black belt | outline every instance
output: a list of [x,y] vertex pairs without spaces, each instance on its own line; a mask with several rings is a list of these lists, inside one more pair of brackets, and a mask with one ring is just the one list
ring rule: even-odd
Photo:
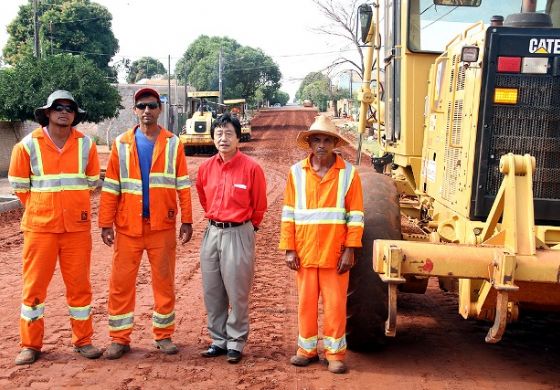
[[223,222],[212,220],[210,219],[209,221],[211,225],[215,226],[222,229],[227,228],[235,227],[240,226],[250,221],[238,222]]

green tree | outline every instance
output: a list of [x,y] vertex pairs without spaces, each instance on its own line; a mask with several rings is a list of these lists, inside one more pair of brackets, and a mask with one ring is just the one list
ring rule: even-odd
[[255,95],[260,88],[269,99],[279,88],[280,84],[281,74],[277,64],[261,50],[241,45],[233,39],[225,37],[211,37],[201,34],[188,48],[177,64],[175,72],[180,81],[184,82],[185,76],[190,85],[194,86],[198,90],[218,90],[218,68],[220,49],[223,54],[223,90],[224,98],[244,98],[251,102],[255,100]]
[[134,61],[130,66],[129,71],[127,78],[127,83],[134,83],[142,79],[148,78],[148,79],[156,75],[166,75],[167,73],[164,65],[158,60],[152,57],[143,57],[138,60]]
[[290,97],[288,93],[281,91],[277,91],[270,100],[270,104],[280,103],[282,106],[286,105],[289,100],[289,96]]
[[[114,77],[115,73],[108,65],[111,59],[119,49],[118,42],[111,29],[112,16],[106,8],[89,0],[52,0],[47,3],[42,1],[38,5],[38,9],[40,28],[39,32],[41,52],[41,56],[63,53],[78,54],[83,55],[108,74]],[[33,53],[33,11],[32,0],[28,0],[28,4],[22,5],[16,17],[7,27],[9,37],[3,52],[6,62],[13,65]]]
[[64,89],[70,91],[78,102],[88,113],[86,120],[92,122],[99,122],[105,119],[116,117],[120,104],[120,96],[116,88],[110,85],[105,73],[95,66],[91,61],[80,56],[75,56],[68,54],[60,54],[37,60],[31,57],[24,58],[13,67],[0,70],[0,117],[10,120],[34,120],[34,109],[44,105],[48,96],[56,89]]
[[310,100],[318,107],[320,111],[326,111],[327,107],[327,103],[331,96],[329,92],[329,85],[328,81],[324,80],[316,80],[306,85],[303,89],[300,95],[301,100]]
[[295,95],[296,101],[301,101],[309,98],[307,97],[302,97],[302,94],[305,88],[310,84],[320,81],[326,82],[328,91],[329,79],[327,76],[320,72],[311,72],[306,75],[302,81]]

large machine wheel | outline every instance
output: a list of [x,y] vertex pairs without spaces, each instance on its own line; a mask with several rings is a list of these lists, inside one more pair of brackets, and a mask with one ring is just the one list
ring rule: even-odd
[[363,246],[361,250],[356,251],[356,265],[351,269],[347,303],[347,317],[346,336],[348,348],[357,351],[373,350],[383,345],[385,341],[384,324],[387,317],[387,286],[373,269],[373,240],[378,239],[401,239],[401,228],[399,199],[397,190],[391,178],[374,172],[372,168],[359,171],[363,187],[365,219],[365,227],[362,242]]
[[194,155],[195,153],[195,147],[187,145],[184,146],[185,154],[185,155],[190,156]]

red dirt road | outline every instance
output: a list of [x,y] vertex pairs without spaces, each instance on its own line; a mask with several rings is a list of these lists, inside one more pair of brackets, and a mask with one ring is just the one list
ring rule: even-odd
[[[289,166],[306,155],[294,145],[297,132],[309,126],[316,112],[310,109],[290,110],[277,109],[263,112],[253,121],[253,141],[241,145],[242,150],[261,163],[267,177],[269,210],[257,235],[257,266],[251,304],[251,332],[243,361],[237,365],[229,365],[224,358],[204,359],[198,353],[208,345],[198,252],[205,221],[195,191],[193,191],[194,233],[192,241],[178,250],[177,269],[177,330],[173,340],[182,348],[178,355],[166,356],[153,349],[150,332],[152,297],[149,268],[145,257],[138,276],[135,324],[131,353],[117,361],[100,360],[88,361],[71,352],[69,322],[62,279],[58,269],[49,288],[45,314],[45,344],[41,358],[31,366],[15,367],[13,360],[19,349],[18,321],[20,304],[22,235],[19,231],[19,211],[0,215],[0,334],[0,388],[25,388],[50,389],[87,387],[97,389],[367,389],[381,388],[402,389],[495,389],[545,389],[560,388],[560,317],[551,315],[526,317],[518,324],[510,325],[502,342],[497,345],[484,344],[484,337],[490,324],[462,320],[457,312],[455,295],[440,292],[434,279],[425,295],[400,295],[397,337],[388,341],[385,349],[369,354],[348,353],[349,374],[332,376],[321,363],[305,368],[292,367],[288,362],[296,347],[297,325],[294,274],[283,264],[283,254],[277,249],[283,189]],[[95,344],[104,347],[110,342],[107,332],[107,294],[112,250],[101,243],[99,228],[93,227],[94,246],[92,268]],[[205,157],[189,157],[188,161],[191,178],[195,178],[197,169]],[[353,161],[354,153],[349,147],[342,151],[345,158]],[[99,198],[97,193],[94,198],[95,215]]]

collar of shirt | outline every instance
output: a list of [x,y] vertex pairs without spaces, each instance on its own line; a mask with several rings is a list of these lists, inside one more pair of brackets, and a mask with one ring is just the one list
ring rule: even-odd
[[[340,155],[336,154],[336,159],[334,163],[329,169],[327,173],[323,178],[322,180],[326,180],[330,178],[333,175],[329,174],[335,169],[344,169],[345,165],[344,161]],[[310,154],[302,163],[302,168],[307,170],[309,171],[314,175],[318,177],[316,173],[313,169],[311,163],[311,159],[313,155],[314,154]]]
[[219,165],[225,167],[229,165],[233,164],[240,158],[240,154],[239,149],[237,149],[235,154],[234,155],[229,161],[225,162],[222,158],[220,154],[216,154],[215,158]]

